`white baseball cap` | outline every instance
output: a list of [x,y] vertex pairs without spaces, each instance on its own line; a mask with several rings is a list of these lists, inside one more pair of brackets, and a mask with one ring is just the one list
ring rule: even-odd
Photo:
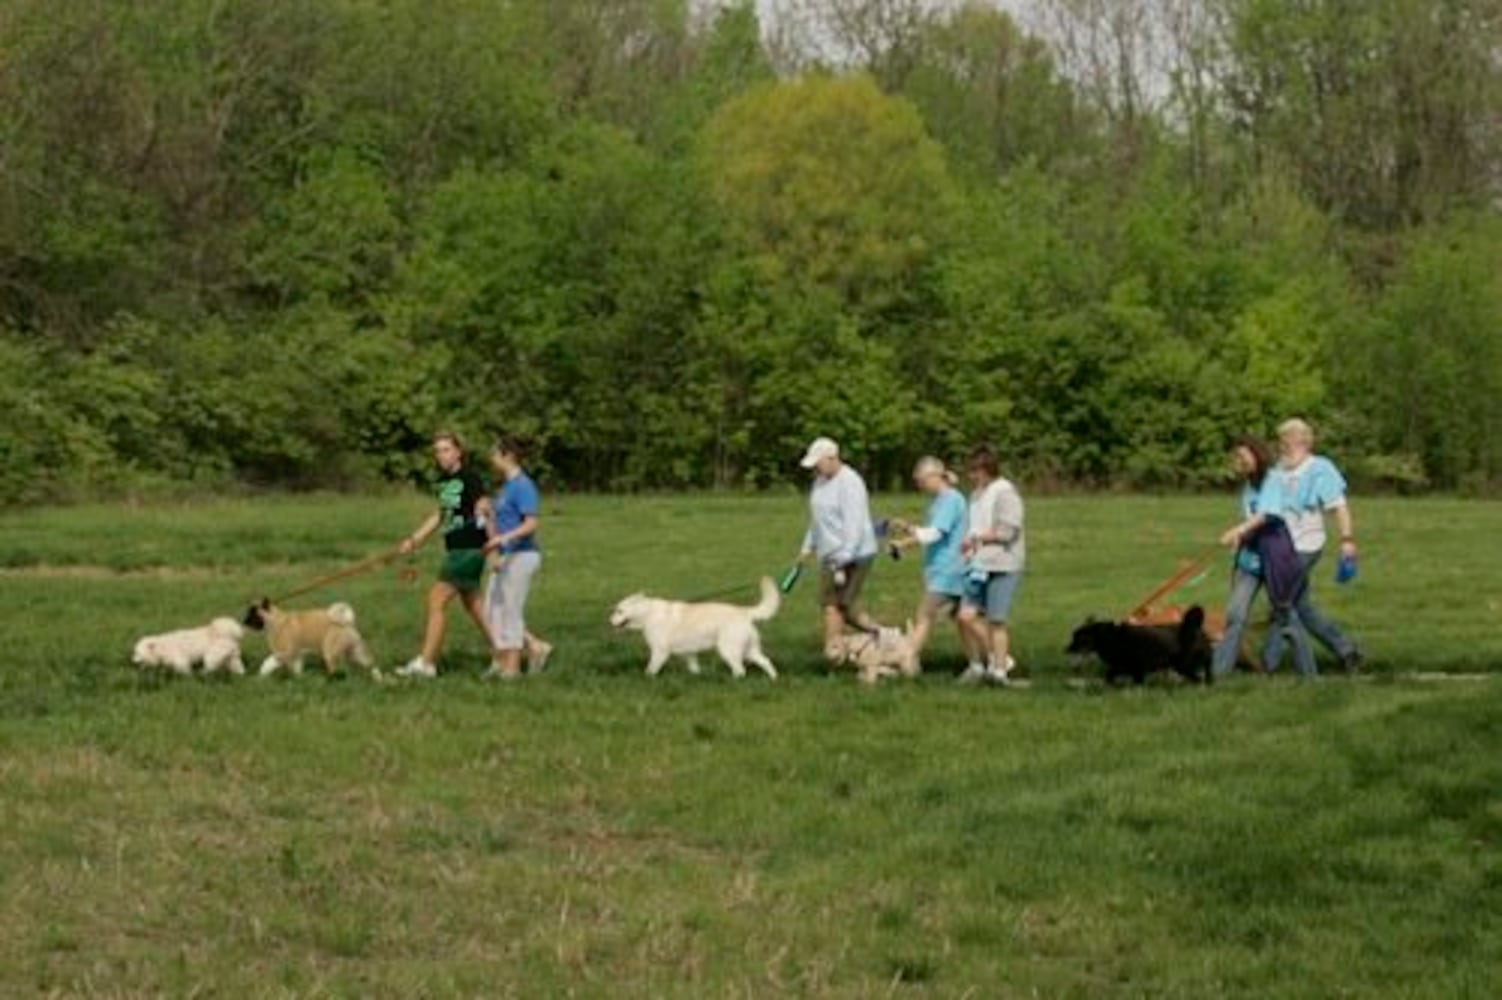
[[811,469],[820,461],[829,458],[838,458],[840,453],[838,444],[833,440],[827,437],[819,437],[810,444],[801,462],[801,466],[806,469]]

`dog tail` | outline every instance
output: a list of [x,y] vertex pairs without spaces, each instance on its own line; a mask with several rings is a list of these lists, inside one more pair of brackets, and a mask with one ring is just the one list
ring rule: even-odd
[[780,608],[781,594],[775,582],[769,577],[763,577],[760,582],[761,594],[761,601],[751,609],[750,616],[751,620],[756,622],[767,621],[774,617]]
[[355,624],[355,612],[349,604],[342,602],[338,602],[329,606],[327,613],[330,621],[338,626],[351,627]]
[[1204,630],[1205,613],[1202,607],[1198,605],[1194,605],[1185,612],[1179,627],[1179,636],[1182,644],[1186,647],[1194,642]]

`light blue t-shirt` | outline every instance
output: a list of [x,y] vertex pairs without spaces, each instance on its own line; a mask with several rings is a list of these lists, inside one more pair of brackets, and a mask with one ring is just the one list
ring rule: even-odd
[[[1259,488],[1247,483],[1243,484],[1240,501],[1243,520],[1260,514],[1270,517],[1283,518],[1285,509],[1285,502],[1282,482],[1275,470],[1268,470]],[[1245,572],[1260,575],[1261,569],[1260,557],[1254,549],[1244,546],[1237,550],[1236,565]]]
[[1325,512],[1337,509],[1345,504],[1347,484],[1337,467],[1324,456],[1311,456],[1292,469],[1280,466],[1270,471],[1270,475],[1278,478],[1282,487],[1285,503],[1284,518],[1287,523],[1297,551],[1308,554],[1320,552],[1326,543]]
[[959,491],[953,488],[946,488],[931,501],[926,514],[926,526],[938,532],[940,536],[924,548],[924,575],[926,591],[932,593],[958,597],[964,595],[966,578],[965,563],[961,552],[966,528],[967,506],[965,499]]
[[[499,534],[509,532],[519,527],[528,516],[536,517],[539,513],[540,501],[538,490],[532,479],[523,472],[505,481],[494,498],[494,529]],[[531,535],[509,542],[502,547],[502,552],[508,554],[540,550],[535,531]]]

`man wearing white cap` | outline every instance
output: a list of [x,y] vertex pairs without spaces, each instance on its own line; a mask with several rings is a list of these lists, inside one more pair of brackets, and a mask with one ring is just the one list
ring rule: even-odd
[[815,558],[820,568],[820,594],[826,645],[839,638],[847,624],[871,633],[880,628],[858,606],[860,592],[878,548],[870,512],[867,488],[861,476],[841,460],[838,444],[825,436],[812,441],[800,465],[817,473],[810,495],[811,521],[802,545],[802,559]]

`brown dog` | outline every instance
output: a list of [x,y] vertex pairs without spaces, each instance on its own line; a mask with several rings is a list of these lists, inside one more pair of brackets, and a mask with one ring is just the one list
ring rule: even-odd
[[285,666],[294,675],[300,675],[304,658],[311,654],[321,655],[327,673],[332,674],[347,659],[368,670],[373,665],[363,639],[355,627],[355,612],[347,603],[335,603],[326,608],[302,611],[286,611],[275,606],[267,598],[249,608],[243,621],[249,628],[265,631],[270,653],[258,672],[264,677]]

